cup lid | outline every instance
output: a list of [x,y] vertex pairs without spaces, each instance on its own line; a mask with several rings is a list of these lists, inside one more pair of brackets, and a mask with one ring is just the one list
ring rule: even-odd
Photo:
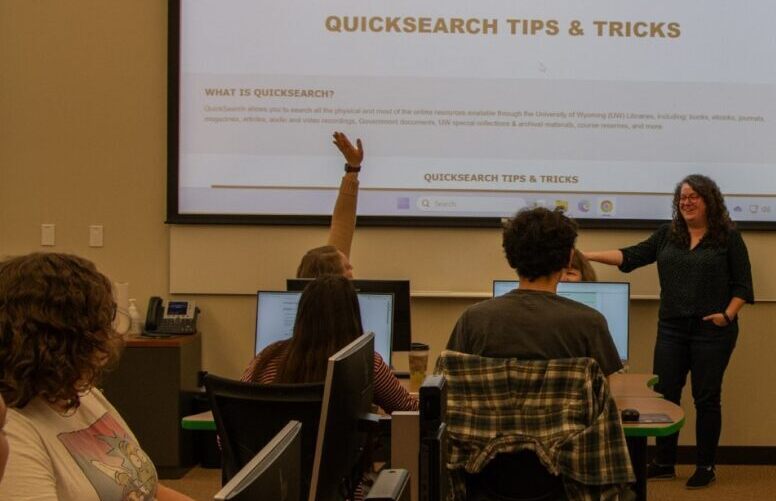
[[427,351],[430,349],[429,348],[428,344],[417,342],[412,342],[411,345],[411,351]]

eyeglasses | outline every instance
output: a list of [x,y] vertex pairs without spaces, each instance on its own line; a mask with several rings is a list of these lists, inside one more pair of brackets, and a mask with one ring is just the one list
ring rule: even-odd
[[701,198],[699,194],[693,193],[694,194],[685,195],[681,195],[679,198],[679,202],[682,203],[695,203]]

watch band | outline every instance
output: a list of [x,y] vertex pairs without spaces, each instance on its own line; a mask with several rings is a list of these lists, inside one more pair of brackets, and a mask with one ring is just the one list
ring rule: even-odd
[[350,165],[346,163],[345,166],[345,172],[348,173],[358,172],[362,169],[361,168],[360,166],[355,167]]
[[726,312],[727,311],[723,311],[722,314],[728,324],[731,324],[732,322],[731,318],[730,318]]

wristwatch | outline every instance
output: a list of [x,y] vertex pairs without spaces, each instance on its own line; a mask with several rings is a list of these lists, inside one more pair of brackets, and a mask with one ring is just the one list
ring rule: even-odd
[[358,172],[362,169],[361,168],[360,166],[352,166],[346,163],[345,166],[345,172],[347,173],[351,173]]
[[722,314],[727,323],[727,324],[731,324],[732,322],[731,318],[730,318],[726,312],[727,311],[723,311]]

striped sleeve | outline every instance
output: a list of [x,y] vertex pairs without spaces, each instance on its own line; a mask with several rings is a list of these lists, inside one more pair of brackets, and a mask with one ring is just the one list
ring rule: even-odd
[[261,354],[256,355],[244,372],[240,379],[243,382],[249,382],[263,384],[272,384],[275,380],[278,370],[278,364],[281,357],[277,356],[267,364],[260,374],[256,374],[256,366],[261,358]]
[[379,353],[374,352],[374,394],[373,399],[375,404],[379,405],[384,411],[390,414],[395,411],[414,411],[419,409],[419,403],[417,398],[413,396],[404,388],[396,377],[385,363]]

